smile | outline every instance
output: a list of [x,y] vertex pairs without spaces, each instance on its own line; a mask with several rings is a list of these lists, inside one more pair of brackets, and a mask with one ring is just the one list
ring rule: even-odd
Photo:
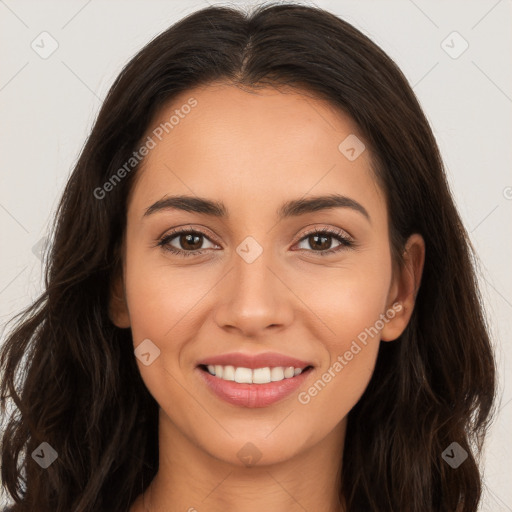
[[224,401],[237,406],[252,408],[257,408],[269,406],[285,398],[298,389],[313,369],[311,365],[304,368],[286,367],[266,367],[250,369],[251,368],[216,365],[199,365],[197,369],[202,380],[213,393]]
[[[272,382],[277,382],[291,378],[302,373],[303,368],[296,368],[292,366],[284,367],[265,367],[252,369],[243,367],[235,367],[231,365],[221,366],[223,365],[208,365],[206,368],[210,374],[226,381],[233,381],[238,383],[259,384],[266,384]],[[308,365],[304,370],[310,367]]]

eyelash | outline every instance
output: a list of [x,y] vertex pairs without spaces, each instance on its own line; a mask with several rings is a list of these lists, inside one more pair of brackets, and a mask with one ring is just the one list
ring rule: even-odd
[[[306,239],[312,235],[326,235],[328,237],[337,239],[340,243],[337,247],[321,251],[317,251],[304,249],[299,249],[315,253],[321,256],[324,256],[336,253],[346,248],[352,248],[356,245],[354,241],[346,236],[343,231],[332,228],[326,228],[320,229],[316,228],[306,232],[297,243],[299,243]],[[196,230],[189,229],[187,230],[178,230],[170,232],[160,239],[157,245],[161,247],[164,250],[177,255],[185,257],[204,254],[203,253],[209,249],[187,251],[177,249],[169,245],[169,242],[180,235],[187,235],[189,234],[202,236],[208,239],[210,238],[203,232]]]

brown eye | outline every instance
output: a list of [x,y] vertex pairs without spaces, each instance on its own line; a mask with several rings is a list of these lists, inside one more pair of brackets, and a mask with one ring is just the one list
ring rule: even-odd
[[203,236],[190,233],[188,234],[182,234],[177,237],[182,248],[187,249],[193,250],[197,250],[201,248]]
[[316,250],[327,250],[331,248],[331,244],[333,237],[331,236],[321,235],[315,234],[317,235],[311,235],[307,237],[310,247]]
[[[158,244],[160,246],[165,250],[175,254],[186,256],[193,255],[198,255],[203,253],[203,249],[216,248],[217,246],[210,241],[206,235],[200,232],[187,230],[189,231],[175,231],[163,237]],[[211,244],[210,247],[204,247],[203,244],[207,241]]]
[[[299,249],[305,250],[323,255],[331,254],[339,251],[345,248],[349,248],[354,246],[354,242],[342,231],[326,229],[308,232],[299,242]],[[333,248],[332,246],[333,240],[339,242]],[[301,244],[307,245],[302,247]]]

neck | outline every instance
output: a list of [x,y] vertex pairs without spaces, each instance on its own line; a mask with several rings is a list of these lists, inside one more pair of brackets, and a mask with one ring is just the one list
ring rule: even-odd
[[257,463],[251,466],[240,463],[234,464],[215,458],[192,442],[175,426],[164,412],[160,409],[159,436],[160,455],[158,472],[150,486],[134,505],[130,512],[173,512],[177,511],[200,512],[213,510],[255,512],[263,510],[267,512],[318,510],[329,512],[344,512],[345,508],[339,496],[341,477],[341,465],[346,423],[345,419],[326,437],[290,458],[265,465]]

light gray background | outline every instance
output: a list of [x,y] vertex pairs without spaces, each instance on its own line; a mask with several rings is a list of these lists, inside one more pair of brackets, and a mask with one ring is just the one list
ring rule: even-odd
[[[399,65],[413,86],[431,124],[443,155],[455,200],[481,260],[481,284],[498,356],[500,380],[499,412],[488,439],[484,457],[485,499],[481,510],[491,512],[512,511],[512,456],[511,443],[512,391],[506,377],[511,375],[512,274],[510,270],[512,252],[511,221],[512,199],[511,151],[512,131],[512,41],[511,20],[512,4],[511,0],[447,1],[408,0],[348,1],[318,0],[316,4],[337,14],[363,31],[386,51]],[[131,1],[95,0],[55,2],[0,0],[0,236],[0,337],[4,341],[4,322],[41,292],[41,262],[32,249],[45,235],[64,185],[109,87],[125,63],[149,40],[186,14],[216,1]],[[42,59],[30,46],[46,30],[58,43],[58,48],[48,59]],[[456,30],[470,46],[459,58],[453,58],[442,48],[442,41],[452,54],[462,48],[463,41],[457,36],[445,39]]]

